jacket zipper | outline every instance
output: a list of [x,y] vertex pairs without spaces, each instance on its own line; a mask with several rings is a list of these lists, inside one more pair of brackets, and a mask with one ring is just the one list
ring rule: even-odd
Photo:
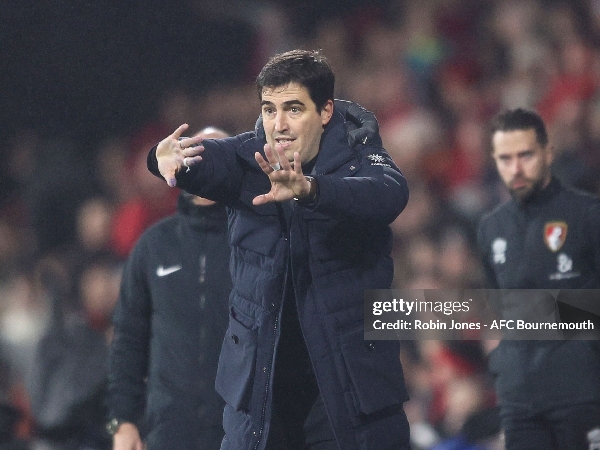
[[[286,288],[288,280],[289,260],[289,251],[288,254],[288,258],[286,258],[282,296],[279,311],[275,318],[272,336],[273,338],[269,363],[267,369],[269,370],[265,386],[265,398],[262,406],[260,428],[257,434],[258,441],[254,447],[254,450],[258,449],[264,430],[266,408],[268,404],[271,375],[273,368],[274,358],[279,317],[283,309],[283,303],[285,299]],[[286,242],[289,242],[289,232],[281,203],[276,203],[279,218],[282,229],[282,233]]]

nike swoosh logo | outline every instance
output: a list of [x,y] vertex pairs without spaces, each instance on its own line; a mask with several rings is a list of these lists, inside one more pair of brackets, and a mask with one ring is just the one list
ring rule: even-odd
[[165,268],[162,265],[157,268],[156,274],[158,277],[162,277],[168,275],[177,271],[181,269],[183,267],[180,265],[178,265]]

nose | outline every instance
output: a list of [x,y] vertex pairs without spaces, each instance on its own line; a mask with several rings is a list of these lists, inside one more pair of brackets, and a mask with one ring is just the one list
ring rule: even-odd
[[519,158],[515,158],[511,166],[511,171],[513,174],[514,175],[518,175],[522,173],[522,163]]
[[275,119],[275,130],[279,132],[282,132],[287,130],[287,122],[285,113],[281,112],[279,113],[278,113]]

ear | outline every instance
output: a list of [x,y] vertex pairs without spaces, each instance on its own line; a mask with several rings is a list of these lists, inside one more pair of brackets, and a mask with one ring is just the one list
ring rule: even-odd
[[320,115],[321,113],[322,123],[323,126],[327,125],[331,118],[333,114],[334,109],[334,105],[333,100],[328,100],[321,110]]

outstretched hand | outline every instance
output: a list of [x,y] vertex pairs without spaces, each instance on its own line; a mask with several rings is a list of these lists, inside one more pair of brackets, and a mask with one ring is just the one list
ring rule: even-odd
[[277,144],[274,151],[269,144],[265,144],[264,149],[266,159],[258,152],[255,153],[255,158],[263,171],[269,178],[271,182],[271,190],[267,193],[256,197],[252,200],[254,205],[260,205],[272,202],[279,202],[307,196],[310,191],[310,182],[303,176],[299,152],[295,152],[294,155],[293,167],[287,159],[281,144]]
[[201,154],[205,148],[201,145],[196,145],[201,143],[203,139],[200,137],[182,138],[181,136],[184,131],[188,129],[188,124],[181,124],[174,132],[159,143],[156,149],[156,154],[159,171],[170,187],[176,186],[176,174],[183,169],[188,171],[190,167],[202,160]]

